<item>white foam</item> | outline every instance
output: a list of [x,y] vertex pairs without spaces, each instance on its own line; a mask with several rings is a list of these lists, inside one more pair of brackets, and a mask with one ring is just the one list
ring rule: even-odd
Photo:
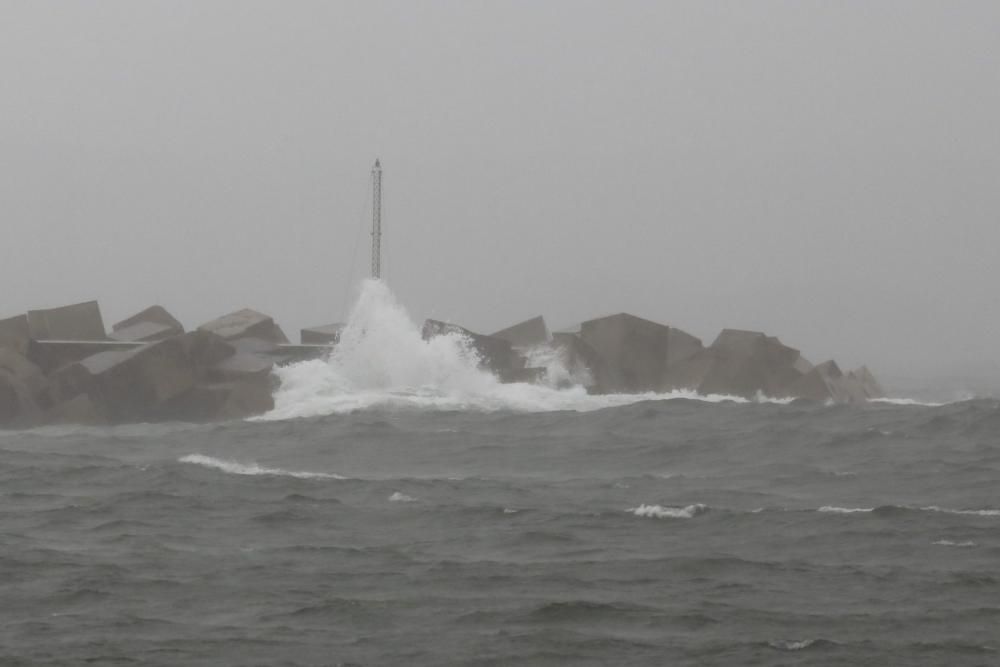
[[234,461],[229,461],[199,454],[194,454],[181,457],[178,462],[193,464],[215,469],[231,474],[256,476],[260,475],[283,476],[304,479],[346,479],[345,477],[331,473],[292,471],[275,468],[264,467],[254,463],[245,464]]
[[650,505],[642,504],[637,507],[626,510],[639,517],[656,518],[669,518],[690,519],[704,512],[708,509],[704,504],[694,504],[683,507],[666,507],[659,505]]
[[942,407],[948,403],[932,402],[925,402],[909,398],[895,398],[888,397],[884,398],[869,399],[870,403],[880,403],[903,406]]
[[816,640],[810,639],[804,640],[782,640],[769,642],[770,646],[779,650],[796,651],[805,649],[816,643]]
[[950,546],[962,548],[966,548],[973,547],[977,546],[977,543],[972,541],[967,541],[957,542],[949,540],[939,540],[932,543],[935,545],[946,546]]
[[402,493],[397,491],[392,494],[388,499],[389,501],[394,502],[403,502],[408,503],[417,501],[417,499],[411,496]]
[[852,508],[833,506],[825,506],[818,508],[817,512],[830,513],[848,514],[859,513],[869,513],[874,511],[874,508]]
[[[658,393],[591,395],[585,390],[586,378],[565,369],[554,355],[535,350],[532,361],[544,365],[550,372],[545,384],[517,383],[502,384],[494,375],[479,368],[477,354],[464,337],[454,333],[423,340],[420,330],[383,282],[366,279],[338,343],[328,359],[306,361],[276,369],[280,383],[273,411],[255,419],[274,420],[348,413],[375,407],[390,407],[441,410],[455,410],[540,412],[564,410],[587,411],[651,400],[687,399],[711,402],[749,402],[745,398],[722,395],[703,396],[689,390]],[[764,402],[786,403],[788,399],[758,398]]]
[[942,508],[937,506],[920,507],[921,510],[926,511],[962,515],[972,515],[986,517],[1000,517],[1000,509],[963,510]]

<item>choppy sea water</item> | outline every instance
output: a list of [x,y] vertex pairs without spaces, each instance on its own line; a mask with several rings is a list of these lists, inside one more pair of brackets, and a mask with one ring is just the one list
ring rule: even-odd
[[0,664],[301,665],[354,664],[988,665],[1000,663],[1000,410],[996,401],[972,401],[936,407],[884,404],[855,407],[711,402],[675,398],[584,412],[523,413],[381,409],[285,421],[0,432]]
[[554,386],[502,385],[479,369],[469,347],[453,336],[422,341],[419,329],[381,283],[367,283],[332,358],[280,369],[275,411],[257,420],[209,425],[172,424],[0,431],[0,665],[987,665],[1000,662],[1000,403],[987,398],[934,406],[906,400],[840,407],[764,399],[750,402],[688,394],[591,396],[573,383],[581,378],[540,353]]

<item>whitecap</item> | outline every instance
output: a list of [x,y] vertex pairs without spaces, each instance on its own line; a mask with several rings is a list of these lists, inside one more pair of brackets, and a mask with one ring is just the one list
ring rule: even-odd
[[684,507],[666,507],[659,505],[652,505],[642,504],[636,507],[625,510],[639,517],[654,518],[669,518],[690,519],[707,511],[708,507],[701,503],[688,505]]
[[874,508],[853,508],[833,506],[822,506],[815,511],[826,513],[850,514],[854,513],[869,513],[874,511]]
[[942,508],[937,506],[928,506],[920,508],[923,511],[937,512],[950,514],[963,515],[970,515],[986,517],[1000,517],[1000,509],[985,509],[973,510],[967,509],[963,510]]
[[890,397],[886,397],[882,398],[869,399],[869,403],[878,403],[902,406],[938,407],[947,405],[947,403],[920,401],[912,398]]
[[788,651],[796,651],[805,649],[815,644],[817,640],[811,639],[807,639],[805,640],[782,640],[767,642],[771,647],[776,649]]
[[397,491],[392,494],[388,499],[391,502],[406,502],[404,503],[416,502],[417,499],[413,497]]
[[964,548],[974,547],[977,546],[977,543],[972,541],[965,541],[957,542],[949,540],[939,540],[932,543],[935,545],[944,546],[948,546]]
[[272,468],[261,466],[255,463],[243,463],[215,458],[199,454],[193,454],[179,458],[178,462],[198,465],[232,474],[255,476],[259,475],[282,476],[304,479],[337,479],[342,480],[348,478],[331,473],[300,471],[291,471],[278,468]]

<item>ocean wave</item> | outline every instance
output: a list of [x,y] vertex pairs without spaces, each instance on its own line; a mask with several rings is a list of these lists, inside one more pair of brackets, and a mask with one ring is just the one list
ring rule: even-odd
[[912,398],[890,397],[869,399],[869,403],[877,403],[901,406],[939,407],[950,404],[949,403],[920,401]]
[[961,515],[972,515],[986,517],[1000,517],[1000,509],[949,509],[936,506],[920,507],[920,511],[936,512]]
[[397,491],[390,495],[388,499],[391,502],[399,502],[410,503],[418,501],[413,497],[403,493]]
[[[582,383],[562,389],[554,384],[502,383],[491,373],[480,368],[477,353],[464,336],[452,333],[425,340],[419,327],[382,282],[365,281],[337,345],[327,359],[312,360],[277,368],[275,373],[281,383],[274,397],[274,410],[253,419],[267,421],[350,413],[375,408],[489,412],[505,410],[518,412],[589,411],[632,404],[644,401],[685,399],[712,403],[729,402],[789,403],[793,399],[758,396],[753,399],[719,394],[703,395],[691,390],[602,395],[590,395]],[[544,360],[550,374],[562,383],[573,374],[555,369],[556,359]]]
[[832,506],[822,506],[816,510],[817,512],[826,513],[848,514],[859,513],[869,513],[873,512],[875,508],[856,508]]
[[333,479],[342,480],[348,478],[335,474],[329,473],[302,471],[291,471],[278,468],[272,468],[261,466],[255,463],[243,463],[215,458],[199,454],[194,454],[181,457],[178,462],[192,464],[222,471],[230,474],[256,476],[260,475],[271,476],[281,476],[302,479]]
[[690,519],[708,511],[708,507],[701,503],[688,505],[684,507],[666,507],[659,505],[653,505],[641,504],[636,507],[625,510],[639,517],[662,519],[667,518]]
[[816,512],[827,513],[844,514],[867,513],[890,514],[896,512],[916,511],[941,513],[959,515],[968,515],[986,517],[1000,517],[1000,509],[949,509],[936,506],[912,507],[893,505],[886,505],[877,507],[853,507],[823,506],[817,509]]
[[944,546],[950,546],[955,547],[966,548],[978,546],[976,542],[970,541],[965,541],[957,542],[949,540],[939,540],[934,542],[933,541],[933,545]]

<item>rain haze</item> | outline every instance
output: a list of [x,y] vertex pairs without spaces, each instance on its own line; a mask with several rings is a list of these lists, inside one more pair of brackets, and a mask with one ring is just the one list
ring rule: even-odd
[[722,326],[763,330],[802,350],[813,362],[835,357],[849,368],[864,362],[888,376],[997,371],[1000,216],[1000,5],[994,2],[626,2],[100,2],[4,2],[0,6],[0,214],[4,223],[0,272],[5,314],[98,298],[110,323],[157,301],[190,326],[245,305],[273,315],[292,336],[299,327],[344,319],[354,285],[367,271],[368,170],[377,156],[385,167],[385,278],[414,317],[433,316],[488,332],[541,312],[554,328],[621,310],[684,328],[710,343]]

